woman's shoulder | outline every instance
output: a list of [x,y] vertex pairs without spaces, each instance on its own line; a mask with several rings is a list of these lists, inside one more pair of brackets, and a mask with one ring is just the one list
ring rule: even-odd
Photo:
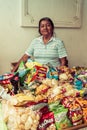
[[40,41],[41,39],[41,37],[37,37],[33,39],[32,42]]
[[57,37],[54,37],[54,41],[55,40],[57,44],[62,44],[63,42],[64,41]]
[[31,45],[36,45],[34,44],[38,43],[39,39],[39,37],[35,37],[37,38],[33,38],[33,40],[31,40]]

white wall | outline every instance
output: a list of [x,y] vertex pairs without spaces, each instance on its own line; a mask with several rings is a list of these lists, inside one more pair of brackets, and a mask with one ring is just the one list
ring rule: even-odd
[[[11,71],[10,70],[10,63],[16,61],[21,57],[33,38],[37,36],[38,36],[38,28],[24,28],[20,27],[20,0],[0,0],[0,74]],[[82,26],[80,29],[58,28],[55,29],[55,34],[56,32],[57,37],[59,37],[64,41],[68,54],[69,63],[70,67],[79,65],[80,66],[87,66],[87,53],[86,55],[87,47],[87,9],[87,0],[84,0],[83,11],[82,22]]]

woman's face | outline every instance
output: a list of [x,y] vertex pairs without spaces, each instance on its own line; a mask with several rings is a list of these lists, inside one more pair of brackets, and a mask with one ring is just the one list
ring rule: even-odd
[[46,36],[52,36],[53,34],[53,30],[52,26],[50,22],[46,20],[42,20],[40,24],[40,31],[41,35]]

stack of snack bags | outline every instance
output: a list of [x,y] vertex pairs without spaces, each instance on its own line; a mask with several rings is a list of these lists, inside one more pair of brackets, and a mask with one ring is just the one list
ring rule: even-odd
[[25,65],[22,61],[16,73],[8,73],[0,76],[0,91],[2,114],[3,114],[2,118],[6,125],[8,130],[29,130],[27,129],[34,130],[62,130],[62,129],[78,125],[83,123],[87,123],[87,116],[86,112],[87,108],[87,102],[86,98],[87,92],[87,79],[86,75],[87,73],[87,69],[84,67],[77,67],[69,68],[64,66],[57,68],[55,68],[49,64],[45,65],[42,65],[36,62],[29,60]]

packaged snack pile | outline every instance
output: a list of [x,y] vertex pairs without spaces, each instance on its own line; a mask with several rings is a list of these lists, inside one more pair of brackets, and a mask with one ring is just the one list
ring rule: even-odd
[[55,68],[49,64],[45,65],[42,65],[39,63],[29,60],[25,65],[21,62],[18,69],[15,73],[7,73],[0,76],[0,126],[1,130],[54,130],[60,130],[67,129],[71,127],[87,123],[87,68],[85,67],[75,67],[71,68],[63,66],[59,67],[60,68]]

